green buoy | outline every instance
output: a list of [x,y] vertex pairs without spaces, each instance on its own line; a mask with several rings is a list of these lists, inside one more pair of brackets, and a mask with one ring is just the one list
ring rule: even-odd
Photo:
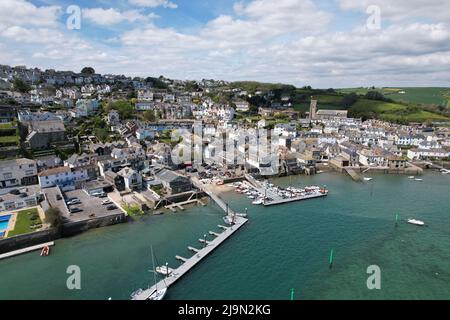
[[291,301],[295,300],[294,299],[294,291],[295,293],[294,288],[292,288],[291,291]]
[[396,215],[396,222],[395,224],[397,227],[398,223],[398,217],[399,217],[397,213]]

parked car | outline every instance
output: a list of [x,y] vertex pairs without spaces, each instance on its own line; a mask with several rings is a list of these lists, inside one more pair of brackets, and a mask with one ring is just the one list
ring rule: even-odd
[[81,204],[81,201],[78,199],[74,199],[69,201],[68,200],[67,205],[69,205]]
[[102,198],[106,197],[108,195],[104,192],[96,192],[92,194],[92,196]]
[[117,209],[117,206],[113,205],[109,205],[107,208],[107,210],[110,210],[108,211],[113,210]]
[[112,203],[111,200],[107,199],[106,199],[102,201],[102,205],[108,205]]
[[20,190],[18,189],[13,189],[8,193],[15,195],[19,195],[20,194]]
[[71,208],[69,209],[70,213],[73,213],[82,212],[83,210],[79,208]]
[[57,194],[56,197],[57,200],[62,200],[62,198],[60,194]]

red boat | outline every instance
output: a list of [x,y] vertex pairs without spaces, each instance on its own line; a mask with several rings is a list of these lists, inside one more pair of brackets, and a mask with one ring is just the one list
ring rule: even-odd
[[40,256],[48,256],[50,252],[50,247],[48,246],[44,246],[41,251]]

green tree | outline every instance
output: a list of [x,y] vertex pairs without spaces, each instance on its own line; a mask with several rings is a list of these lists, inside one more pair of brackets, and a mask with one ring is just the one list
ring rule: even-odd
[[13,81],[13,88],[17,91],[21,92],[22,93],[26,93],[30,91],[31,90],[31,86],[19,78],[15,78]]
[[52,207],[45,212],[45,223],[52,225],[50,226],[56,229],[61,230],[63,225],[63,220],[61,211],[58,208]]
[[90,67],[84,67],[81,71],[81,73],[87,75],[91,75],[95,74],[95,72],[94,68]]
[[155,122],[156,120],[155,112],[152,110],[148,110],[146,111],[145,111],[143,115],[144,119],[150,122]]
[[110,110],[113,109],[118,111],[121,119],[129,119],[133,118],[134,112],[134,108],[132,104],[129,101],[125,100],[119,100],[114,102],[110,102],[108,108],[106,109]]

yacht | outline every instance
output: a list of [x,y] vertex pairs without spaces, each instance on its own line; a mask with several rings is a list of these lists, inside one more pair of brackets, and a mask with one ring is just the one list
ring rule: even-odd
[[160,267],[156,267],[156,272],[160,274],[165,275],[167,276],[172,274],[173,273],[173,269],[168,267],[169,266],[162,266]]
[[425,224],[424,222],[419,220],[413,219],[408,219],[408,221],[407,222],[414,225],[420,226],[424,226]]
[[[152,262],[153,268],[149,271],[153,272],[154,276],[154,282],[153,291],[148,296],[147,300],[162,300],[167,292],[167,286],[165,285],[162,287],[158,288],[158,285],[155,268],[155,260],[153,252],[153,248],[151,246]],[[147,290],[139,289],[131,294],[131,299],[133,300],[138,299],[136,298]]]
[[367,177],[362,178],[365,180],[363,181],[369,181],[373,180],[373,178]]
[[407,178],[411,179],[415,179],[415,176],[410,176]]
[[413,180],[418,181],[422,181],[424,180],[420,178],[416,178]]

